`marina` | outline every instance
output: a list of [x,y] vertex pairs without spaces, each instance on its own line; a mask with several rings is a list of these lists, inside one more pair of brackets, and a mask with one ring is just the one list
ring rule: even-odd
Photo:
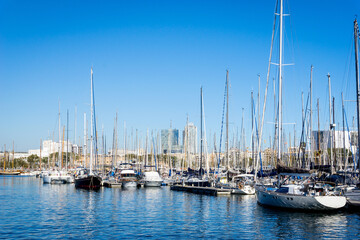
[[169,187],[155,188],[143,188],[126,190],[105,188],[95,191],[76,189],[73,184],[61,185],[45,185],[36,177],[6,177],[0,176],[0,197],[2,204],[0,211],[0,234],[2,238],[58,239],[69,238],[105,239],[118,238],[124,239],[145,238],[181,238],[196,239],[200,238],[243,239],[271,239],[275,238],[290,239],[295,237],[299,239],[328,238],[358,239],[360,230],[360,214],[343,210],[329,213],[297,212],[268,208],[258,205],[254,195],[241,196],[237,195],[213,196],[194,194],[185,192],[171,191]]
[[[41,86],[35,97],[14,101],[14,93],[4,100],[0,94],[0,111],[15,115],[13,105],[21,103],[28,116],[15,119],[1,117],[0,158],[0,239],[256,239],[360,239],[360,79],[359,54],[360,32],[357,17],[348,17],[355,8],[352,0],[340,6],[346,10],[336,23],[322,10],[320,16],[307,16],[304,4],[295,3],[294,9],[290,8],[292,0],[274,0],[274,9],[265,1],[261,10],[252,2],[209,2],[148,4],[140,1],[138,12],[130,13],[134,3],[116,2],[97,6],[90,4],[88,9],[96,12],[103,7],[108,10],[104,16],[89,14],[83,7],[67,8],[70,18],[76,16],[78,25],[64,27],[63,33],[55,26],[49,37],[39,37],[41,45],[30,49],[44,48],[51,41],[58,56],[45,58],[51,51],[42,51],[41,59],[60,64],[61,68],[44,66],[31,71],[29,83]],[[14,69],[16,58],[0,71],[10,85],[11,78],[24,79]],[[316,23],[323,19],[328,33],[337,29],[331,40],[325,42]],[[336,13],[337,3],[315,3],[314,9],[330,9]],[[351,45],[345,45],[345,35],[352,39]],[[81,60],[74,60],[77,47]],[[38,63],[30,60],[25,69]],[[33,44],[38,37],[32,36],[28,41]],[[56,34],[64,34],[55,44]],[[50,16],[46,17],[58,22],[59,17]],[[36,107],[24,107],[37,101]],[[298,36],[292,26],[302,32]],[[126,10],[120,15],[115,9]],[[91,22],[100,21],[96,28]],[[22,56],[22,52],[8,56]],[[191,20],[183,19],[188,13]],[[299,54],[301,61],[294,61]],[[349,49],[346,57],[343,49]]]

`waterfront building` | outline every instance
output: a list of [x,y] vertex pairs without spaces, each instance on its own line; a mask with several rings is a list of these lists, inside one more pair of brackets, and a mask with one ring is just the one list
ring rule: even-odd
[[[74,153],[78,153],[74,151],[78,151],[79,147],[75,145],[73,145],[69,140],[68,144],[67,141],[62,141],[61,143],[55,142],[54,142],[51,140],[44,140],[42,143],[41,156],[44,157],[48,157],[50,154],[58,152],[60,148],[63,148],[62,152]],[[36,155],[40,156],[40,149],[32,149],[28,150],[28,155]]]

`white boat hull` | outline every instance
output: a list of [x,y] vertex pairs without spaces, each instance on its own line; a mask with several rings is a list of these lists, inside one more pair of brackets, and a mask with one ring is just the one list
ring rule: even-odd
[[343,196],[321,196],[299,195],[287,194],[277,193],[273,191],[267,191],[264,189],[258,188],[260,189],[256,189],[257,201],[262,205],[274,207],[303,210],[334,210],[339,209],[345,206],[346,202],[346,198]]
[[144,187],[161,187],[162,183],[162,181],[154,181],[148,180],[150,181],[145,181],[144,183]]
[[66,183],[66,181],[60,176],[52,176],[46,175],[48,176],[43,176],[43,183],[46,184],[64,183]]
[[245,187],[241,189],[240,188],[234,189],[233,188],[232,194],[247,195],[254,195],[255,193],[255,188],[253,187],[248,186],[250,187]]
[[137,182],[135,181],[125,181],[127,182],[122,182],[122,187],[125,188],[137,188]]

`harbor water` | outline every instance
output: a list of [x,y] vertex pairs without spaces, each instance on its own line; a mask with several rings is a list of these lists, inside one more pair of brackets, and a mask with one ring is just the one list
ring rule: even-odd
[[73,184],[61,185],[44,185],[40,179],[32,177],[0,177],[0,239],[137,239],[141,238],[156,239],[196,239],[200,238],[211,239],[318,239],[327,238],[360,239],[360,213],[343,210],[333,213],[291,212],[284,210],[266,208],[257,204],[256,196],[221,196],[217,197],[193,194],[184,192],[171,191],[169,187],[155,188],[144,188],[129,190],[103,188],[98,191],[91,191],[76,189]]

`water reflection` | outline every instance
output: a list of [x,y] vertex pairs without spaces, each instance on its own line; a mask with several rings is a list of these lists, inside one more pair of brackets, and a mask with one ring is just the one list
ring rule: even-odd
[[255,196],[229,196],[219,197],[198,195],[189,193],[171,191],[168,187],[158,188],[145,188],[130,190],[103,188],[98,191],[91,191],[75,189],[73,185],[43,185],[41,179],[16,177],[12,178],[0,178],[0,199],[2,205],[0,209],[0,238],[21,238],[54,239],[76,238],[80,239],[149,238],[161,239],[166,238],[220,238],[224,239],[247,238],[263,239],[278,238],[330,238],[334,237],[358,239],[360,231],[360,215],[344,211],[331,214],[291,212],[265,208],[257,204]]

